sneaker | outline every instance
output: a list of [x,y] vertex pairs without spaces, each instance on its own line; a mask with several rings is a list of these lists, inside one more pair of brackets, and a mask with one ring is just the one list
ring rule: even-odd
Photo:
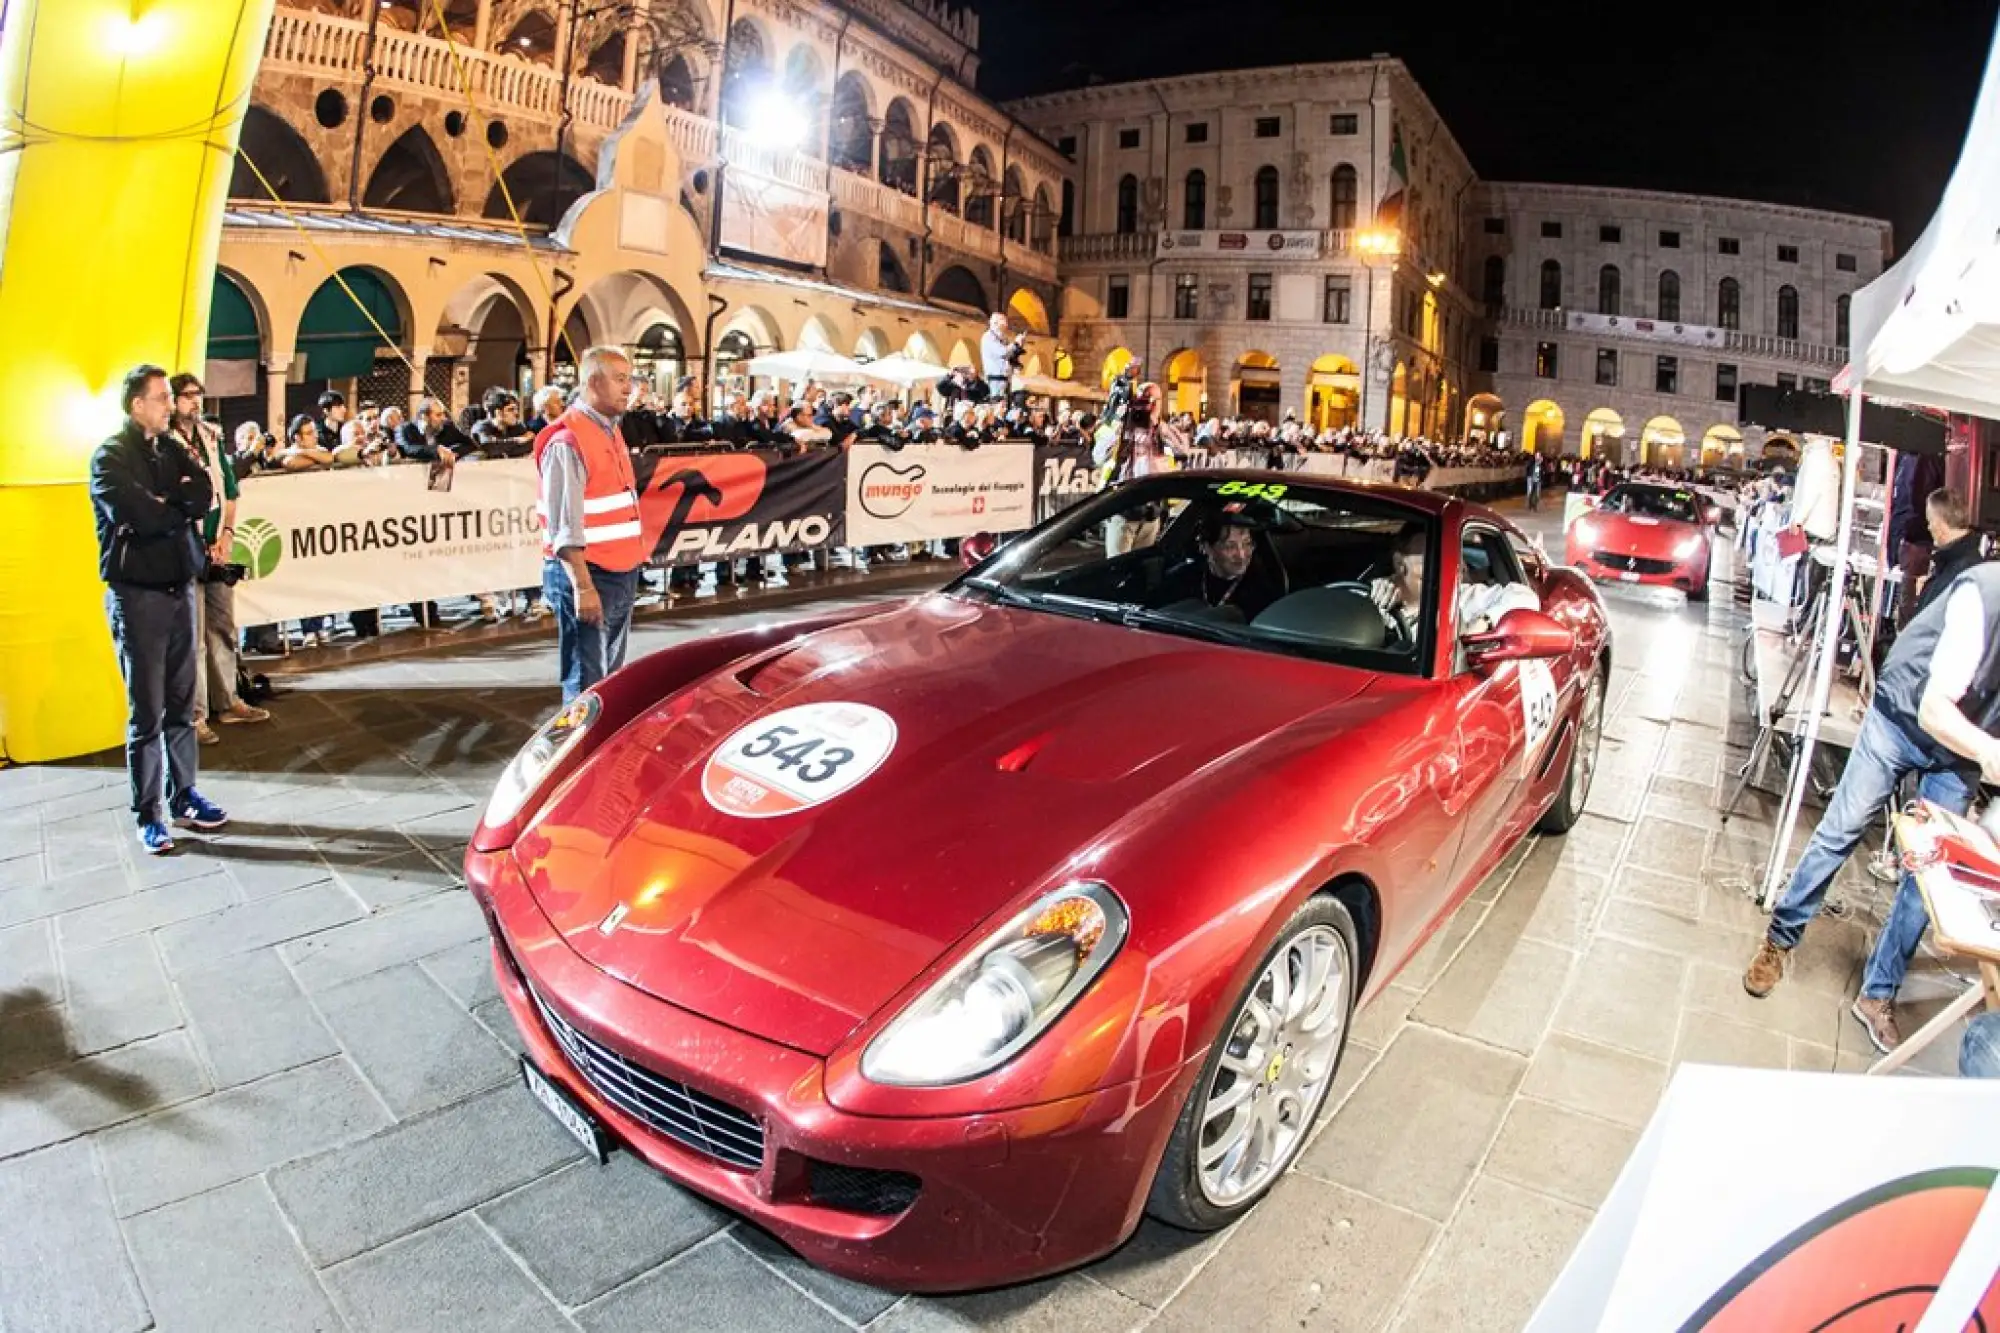
[[1790,950],[1781,948],[1767,939],[1760,943],[1759,949],[1743,976],[1743,988],[1753,997],[1762,998],[1768,995],[1782,979]]
[[175,821],[184,826],[202,830],[213,830],[223,827],[228,821],[228,816],[222,809],[205,799],[191,787],[179,795],[173,803],[172,810]]
[[269,711],[249,704],[239,699],[235,702],[218,717],[223,724],[259,723],[270,720],[271,716]]
[[150,821],[141,824],[138,829],[138,839],[145,852],[151,855],[163,855],[173,851],[175,845],[168,828],[164,823]]
[[203,745],[219,744],[220,736],[206,721],[196,721],[193,728],[199,743]]
[[1849,1011],[1865,1028],[1871,1041],[1878,1051],[1885,1055],[1894,1051],[1901,1043],[1902,1038],[1894,1017],[1892,999],[1860,996],[1853,1003]]

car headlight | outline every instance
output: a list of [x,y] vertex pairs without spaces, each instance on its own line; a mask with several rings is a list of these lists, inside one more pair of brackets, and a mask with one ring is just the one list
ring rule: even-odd
[[1578,543],[1587,548],[1594,545],[1597,536],[1596,526],[1589,517],[1580,517],[1573,526],[1573,535]]
[[1680,540],[1674,549],[1676,558],[1686,558],[1692,556],[1700,549],[1702,538],[1697,535],[1690,535]]
[[1124,906],[1106,885],[1082,881],[1046,894],[1005,924],[910,1005],[870,1043],[862,1058],[861,1073],[873,1082],[902,1086],[940,1086],[964,1082],[999,1066],[1028,1045],[1069,1007],[1111,960],[1126,937],[1129,920]]
[[490,827],[502,826],[515,819],[555,766],[578,744],[599,715],[600,703],[595,693],[583,693],[541,726],[504,769],[488,802],[482,821]]

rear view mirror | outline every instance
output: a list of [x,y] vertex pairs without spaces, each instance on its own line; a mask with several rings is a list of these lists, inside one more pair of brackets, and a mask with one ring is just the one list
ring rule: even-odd
[[1490,631],[1464,637],[1462,644],[1468,660],[1475,668],[1483,671],[1509,661],[1544,660],[1566,655],[1574,649],[1575,641],[1573,632],[1542,611],[1518,608],[1505,614]]

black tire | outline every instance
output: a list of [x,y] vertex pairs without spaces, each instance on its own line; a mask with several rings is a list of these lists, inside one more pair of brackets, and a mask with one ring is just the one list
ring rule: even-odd
[[1710,594],[1709,590],[1710,584],[1705,581],[1697,591],[1689,591],[1688,600],[1693,603],[1705,603],[1709,601]]
[[[1190,1231],[1220,1230],[1248,1212],[1288,1170],[1311,1138],[1312,1125],[1323,1112],[1347,1045],[1362,963],[1355,926],[1346,905],[1328,893],[1310,898],[1288,919],[1251,974],[1250,982],[1222,1025],[1200,1075],[1188,1095],[1155,1176],[1145,1209],[1150,1216],[1171,1226]],[[1196,1177],[1201,1115],[1230,1035],[1240,1027],[1248,1004],[1273,958],[1299,934],[1321,925],[1336,930],[1345,945],[1349,962],[1346,1013],[1332,1066],[1318,1099],[1284,1162],[1256,1192],[1229,1206],[1217,1205],[1206,1196]]]
[[[1601,737],[1602,716],[1605,703],[1605,674],[1601,666],[1593,677],[1592,689],[1579,709],[1576,725],[1576,739],[1562,788],[1555,801],[1537,823],[1537,830],[1545,834],[1562,835],[1572,828],[1581,816],[1588,799],[1591,777],[1595,767],[1595,749]],[[1591,745],[1590,772],[1581,772],[1577,762],[1581,749],[1586,744]],[[1593,708],[1593,697],[1595,717],[1585,715]]]

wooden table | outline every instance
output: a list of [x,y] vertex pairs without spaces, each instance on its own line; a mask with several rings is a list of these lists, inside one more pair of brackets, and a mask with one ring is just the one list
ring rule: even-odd
[[[1978,894],[1959,883],[1947,865],[1929,864],[1911,872],[1930,916],[1932,933],[1939,952],[1945,956],[1975,961],[1981,977],[1900,1045],[1869,1068],[1870,1075],[1893,1072],[1954,1027],[1983,1002],[1988,1011],[2000,1012],[2000,931],[1989,921],[1983,933],[1977,930],[1984,907]],[[1936,845],[1933,827],[1902,813],[1892,819],[1896,842],[1905,854],[1927,854]]]

